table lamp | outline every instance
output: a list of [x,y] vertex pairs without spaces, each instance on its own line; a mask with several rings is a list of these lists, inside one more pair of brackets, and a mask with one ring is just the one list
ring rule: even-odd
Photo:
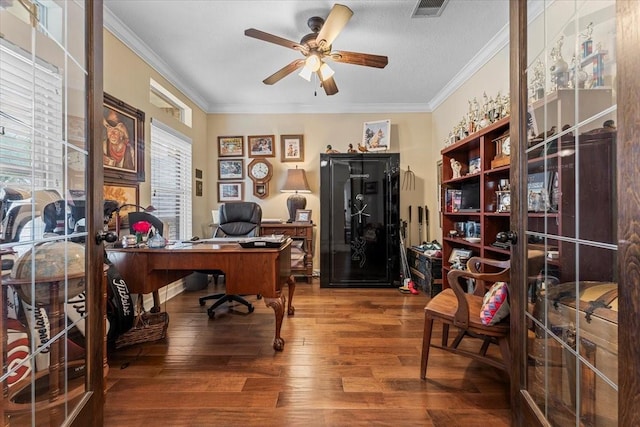
[[298,169],[296,165],[296,169],[289,169],[287,173],[287,177],[284,185],[281,190],[281,192],[288,193],[292,193],[287,200],[287,206],[289,214],[289,218],[287,222],[290,223],[295,220],[296,211],[299,209],[305,209],[306,205],[306,198],[298,193],[311,193],[306,177],[305,170],[303,169]]

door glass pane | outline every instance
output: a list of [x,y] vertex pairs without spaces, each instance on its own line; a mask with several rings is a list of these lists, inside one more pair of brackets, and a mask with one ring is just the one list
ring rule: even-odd
[[527,150],[527,184],[528,298],[527,323],[529,327],[527,375],[528,392],[552,425],[563,426],[584,425],[617,425],[617,347],[616,218],[615,155],[616,151],[615,56],[615,1],[566,1],[545,3],[542,11],[529,26],[527,77],[530,115]]
[[[86,141],[86,74],[83,55],[71,57],[66,47],[68,22],[67,7],[78,8],[78,2],[39,2],[30,12],[20,1],[0,9],[0,25],[3,35],[0,41],[0,195],[1,210],[0,249],[13,252],[3,257],[0,344],[3,366],[0,379],[3,392],[3,424],[14,425],[61,425],[85,391],[85,252],[85,241]],[[82,23],[76,33],[85,31]]]

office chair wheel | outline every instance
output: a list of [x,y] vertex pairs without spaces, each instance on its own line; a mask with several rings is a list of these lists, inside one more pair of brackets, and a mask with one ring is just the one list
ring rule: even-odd
[[261,294],[257,294],[257,298],[258,300],[262,299],[262,295]]
[[199,302],[200,306],[204,306],[205,304],[205,300],[201,299],[199,299]]
[[248,306],[248,312],[250,313],[254,312],[255,309],[253,305],[249,305],[251,306]]
[[208,316],[210,319],[214,319],[215,317],[215,310],[213,310],[209,309],[208,311],[207,309]]

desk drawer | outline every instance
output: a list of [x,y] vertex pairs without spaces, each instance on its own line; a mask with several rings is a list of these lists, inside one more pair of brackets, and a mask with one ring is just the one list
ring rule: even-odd
[[261,235],[273,235],[271,234],[279,235],[284,235],[292,237],[307,237],[307,229],[303,227],[279,227],[261,226]]

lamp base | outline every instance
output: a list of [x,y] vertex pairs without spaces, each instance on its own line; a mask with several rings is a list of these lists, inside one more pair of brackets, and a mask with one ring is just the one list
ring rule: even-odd
[[298,193],[295,193],[288,197],[287,202],[287,206],[289,214],[289,218],[287,222],[290,223],[295,221],[296,211],[299,209],[305,209],[306,205],[306,198]]

